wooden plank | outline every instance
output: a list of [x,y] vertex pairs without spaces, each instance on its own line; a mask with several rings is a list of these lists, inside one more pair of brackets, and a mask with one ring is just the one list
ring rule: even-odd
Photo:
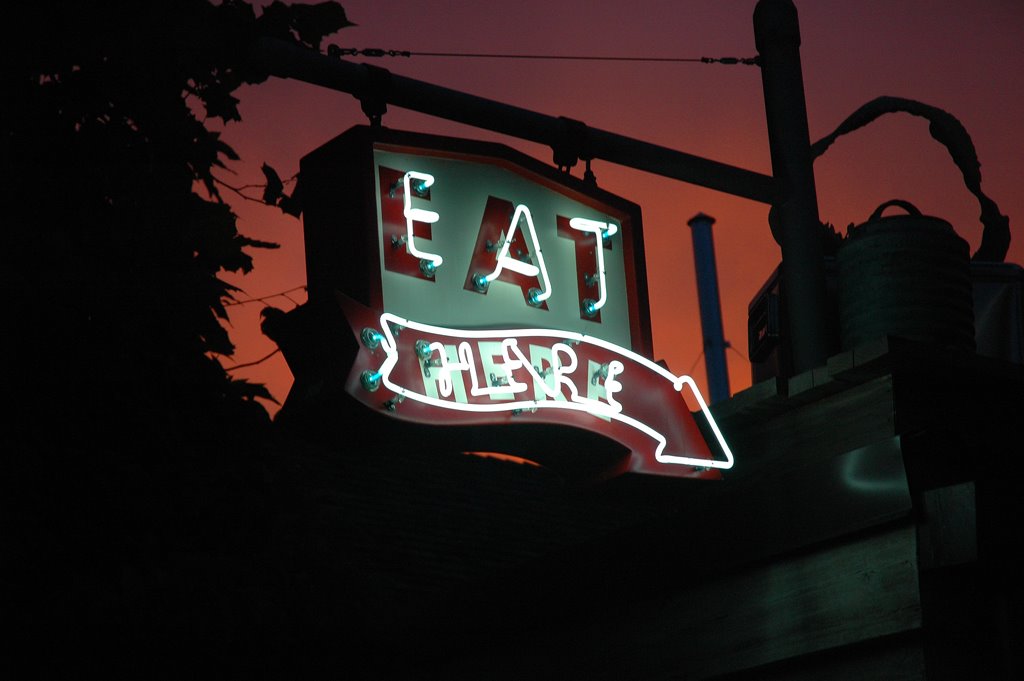
[[683,678],[707,679],[870,642],[921,629],[921,618],[914,524],[906,522],[872,533],[849,536],[845,542],[794,555],[715,580],[688,582],[685,570],[660,570],[649,577],[665,581],[668,596],[598,613],[570,631],[561,628],[522,637],[478,657],[463,657],[443,674],[447,679],[544,679],[583,678],[598,680]]
[[958,565],[974,562],[978,557],[975,482],[969,482],[928,490],[920,495],[918,514],[920,518],[918,530],[919,548],[919,559],[922,570]]
[[[822,681],[863,681],[867,679],[883,679],[887,681],[923,681],[928,678],[923,643],[919,634],[890,637],[865,645],[856,645],[827,651],[821,654],[791,659],[781,663],[753,669],[743,673],[727,675],[728,681]],[[674,680],[682,681],[686,676],[675,676]]]
[[[722,486],[719,494],[703,494],[697,501],[682,507],[688,510],[676,523],[679,528],[687,531],[686,556],[700,555],[706,567],[719,573],[787,554],[912,515],[913,507],[902,462],[900,437],[894,437],[835,456],[805,450],[796,452],[782,465],[766,468],[755,478],[746,478],[731,487]],[[722,541],[723,531],[730,540]]]
[[720,425],[736,457],[736,466],[725,474],[728,481],[733,481],[747,477],[759,477],[764,469],[791,465],[795,456],[825,456],[841,454],[892,437],[895,433],[892,376],[885,375],[813,402],[796,407],[764,421],[734,420]]
[[689,680],[709,677],[919,628],[921,624],[915,528],[908,522],[885,532],[857,538],[833,547],[785,559],[708,584],[699,585],[660,604],[649,604],[641,614],[642,622],[660,622],[647,633],[633,638],[645,641],[643,648],[665,668],[673,667]]

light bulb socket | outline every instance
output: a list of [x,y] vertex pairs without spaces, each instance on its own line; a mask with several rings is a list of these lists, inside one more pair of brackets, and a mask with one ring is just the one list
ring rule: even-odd
[[425,259],[421,259],[419,263],[419,269],[424,276],[433,279],[437,270],[437,265],[435,261]]
[[371,350],[374,350],[378,348],[382,339],[381,333],[374,329],[366,326],[361,333],[361,339],[364,346]]
[[366,370],[361,373],[360,380],[362,387],[369,392],[373,392],[380,388],[382,376],[380,372],[375,372],[368,370]]
[[414,345],[414,347],[417,357],[422,360],[428,359],[432,353],[429,342],[425,340],[417,340]]

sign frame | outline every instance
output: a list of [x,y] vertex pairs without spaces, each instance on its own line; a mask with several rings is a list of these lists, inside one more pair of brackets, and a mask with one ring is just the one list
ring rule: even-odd
[[[569,432],[588,433],[577,441],[607,442],[593,451],[605,476],[633,472],[681,478],[716,479],[734,463],[732,455],[693,379],[654,361],[641,210],[638,205],[501,144],[357,125],[306,155],[300,162],[299,196],[302,202],[310,308],[340,311],[354,351],[350,361],[337,354],[345,339],[324,337],[329,366],[306,376],[305,392],[333,385],[392,425],[377,431],[385,442],[437,436],[451,444],[481,435],[494,441],[484,449],[530,456],[536,444],[515,435],[527,431],[555,433],[544,458],[565,458]],[[468,301],[458,324],[431,317],[449,315],[450,299],[493,292],[469,287],[484,272],[487,285],[498,283],[501,267],[528,278],[537,273],[547,294],[561,289],[561,301],[534,298],[537,289],[502,275],[499,294],[483,305]],[[595,317],[585,293],[597,281],[602,306],[608,295],[626,298]],[[405,305],[403,283],[412,282],[415,313],[395,314],[388,304]],[[444,249],[461,251],[450,274],[438,276]],[[697,425],[680,392],[690,390],[706,423]],[[543,250],[553,246],[557,288],[544,270]],[[447,173],[453,185],[474,189],[433,194]],[[535,231],[526,202],[535,202],[539,227]],[[442,209],[451,216],[450,231],[443,234]],[[488,167],[467,174],[463,162]],[[525,219],[529,241],[517,241]],[[507,204],[490,214],[497,197]],[[424,293],[437,284],[437,300]]]
[[630,350],[651,358],[653,350],[641,211],[639,206],[502,144],[357,125],[303,157],[300,163],[300,189],[302,197],[308,291],[310,302],[332,300],[336,290],[371,309],[384,309],[377,223],[378,213],[374,152],[378,149],[402,154],[423,155],[493,165],[516,174],[575,201],[620,217],[621,236],[616,241],[622,244],[630,335]]

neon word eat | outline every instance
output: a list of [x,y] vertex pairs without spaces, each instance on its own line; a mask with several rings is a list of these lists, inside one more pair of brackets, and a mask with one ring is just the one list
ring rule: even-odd
[[[521,287],[525,303],[531,306],[547,310],[547,300],[552,296],[552,284],[532,213],[527,205],[489,196],[486,202],[470,263],[464,278],[464,289],[485,295],[491,284],[499,280]],[[442,255],[432,251],[426,243],[432,239],[432,229],[443,228],[443,218],[439,213],[424,207],[430,200],[435,178],[429,173],[414,171],[402,172],[381,166],[381,216],[384,224],[393,226],[389,243],[385,245],[385,266],[388,270],[425,280],[433,280],[446,261]],[[576,242],[575,268],[579,289],[580,317],[600,323],[600,312],[607,302],[608,294],[604,249],[611,248],[611,238],[620,231],[618,224],[581,217],[556,216],[558,236]],[[592,247],[593,257],[583,251]]]

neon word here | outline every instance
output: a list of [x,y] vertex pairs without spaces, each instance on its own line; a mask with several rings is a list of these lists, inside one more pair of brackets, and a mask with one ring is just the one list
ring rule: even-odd
[[[568,400],[593,415],[607,418],[622,411],[622,406],[613,396],[622,390],[622,384],[615,378],[624,372],[623,362],[615,360],[602,365],[592,362],[584,378],[586,396],[581,395],[575,375],[582,364],[570,344],[560,343],[547,346],[528,344],[529,358],[525,355],[516,338],[507,338],[501,341],[462,341],[456,346],[434,341],[427,346],[428,356],[423,365],[424,389],[426,393],[436,392],[442,397],[455,397],[456,401],[469,404],[468,395],[496,400],[509,400],[529,395],[534,401],[547,400]],[[464,376],[469,375],[470,388],[467,396]],[[494,358],[500,355],[503,361],[495,363]],[[528,382],[517,379],[524,373]]]

